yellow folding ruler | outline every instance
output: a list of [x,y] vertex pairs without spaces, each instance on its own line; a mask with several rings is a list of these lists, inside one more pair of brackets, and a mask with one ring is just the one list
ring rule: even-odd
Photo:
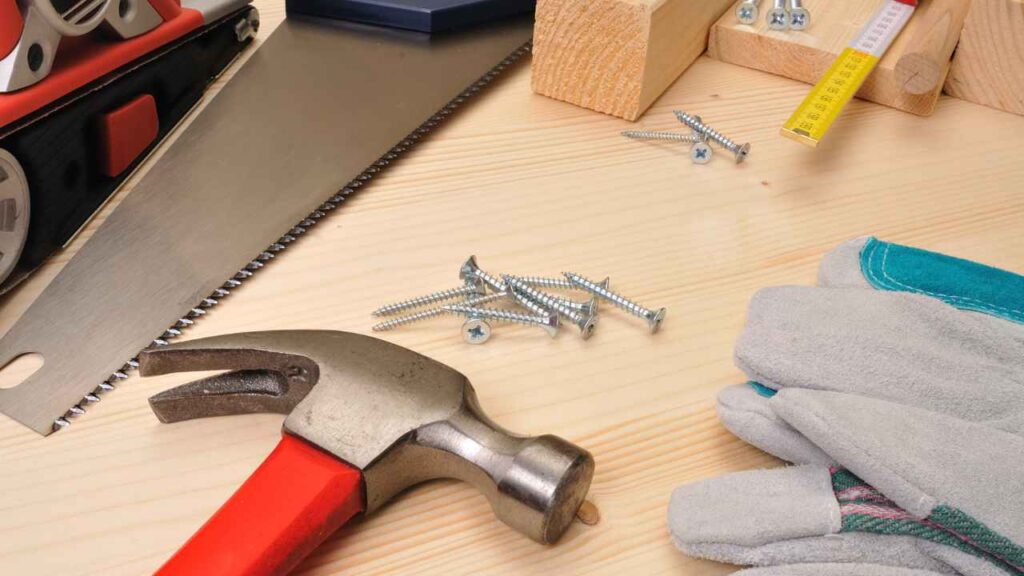
[[918,4],[917,0],[886,0],[870,21],[853,41],[840,55],[783,127],[782,135],[813,147],[817,146],[847,104],[855,95],[912,16]]

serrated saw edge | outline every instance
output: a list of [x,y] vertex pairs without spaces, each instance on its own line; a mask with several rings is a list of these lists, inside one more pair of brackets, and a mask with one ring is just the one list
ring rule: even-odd
[[[532,40],[523,44],[475,82],[468,87],[351,181],[298,223],[287,233],[260,253],[236,274],[203,299],[184,316],[155,339],[149,348],[168,345],[169,341],[179,336],[225,297],[262,269],[279,254],[298,241],[305,232],[330,215],[349,196],[363,187],[386,168],[413,148],[454,113],[460,107],[531,51]],[[53,430],[57,431],[69,427],[74,418],[81,416],[87,411],[83,407],[99,401],[103,394],[116,388],[115,383],[128,378],[130,372],[138,367],[138,359],[133,357],[65,413],[54,421]]]

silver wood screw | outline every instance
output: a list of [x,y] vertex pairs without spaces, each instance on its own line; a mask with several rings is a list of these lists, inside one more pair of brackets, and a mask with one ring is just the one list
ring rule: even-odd
[[773,0],[773,8],[769,10],[766,16],[767,25],[770,30],[780,31],[785,30],[789,27],[789,16],[786,7],[786,0]]
[[565,305],[556,298],[526,284],[517,278],[503,274],[503,279],[509,288],[534,301],[549,308],[570,321],[578,327],[583,339],[589,339],[592,335],[597,322],[597,317],[593,315],[586,315]]
[[373,312],[373,316],[385,316],[435,303],[442,302],[465,296],[472,296],[483,295],[485,291],[484,283],[480,278],[470,277],[464,286],[448,289],[411,299],[383,306]]
[[491,338],[491,325],[484,320],[479,318],[469,318],[462,324],[461,332],[465,341],[470,344],[477,345],[486,343]]
[[[377,324],[372,327],[372,331],[389,331],[399,327],[435,317],[444,315],[449,312],[443,308],[440,307],[426,310],[413,314],[398,317]],[[468,299],[465,304],[469,306],[478,306],[500,300],[507,297],[507,292],[501,292]]]
[[691,144],[690,153],[691,160],[696,164],[707,164],[711,159],[713,155],[713,151],[707,143],[707,137],[697,134],[695,129],[694,134],[681,134],[669,132],[647,131],[625,131],[621,134],[631,139],[644,140],[653,140],[668,141]]
[[508,310],[485,308],[478,308],[466,305],[448,305],[443,307],[448,312],[459,314],[472,318],[487,319],[505,322],[541,327],[552,337],[556,336],[558,328],[557,324],[558,320],[555,313],[547,317],[526,315]]
[[506,289],[503,283],[499,280],[480,269],[476,261],[475,256],[470,256],[460,269],[460,278],[466,281],[471,278],[476,278],[481,280],[496,292],[504,292]]
[[705,124],[697,118],[682,111],[674,111],[677,119],[691,128],[704,134],[713,141],[734,154],[737,164],[743,162],[749,154],[750,148],[750,144],[748,143],[741,145],[726,137],[724,135]]
[[736,7],[736,16],[739,22],[746,25],[751,25],[755,23],[757,19],[759,11],[759,0],[745,0]]
[[789,5],[789,28],[796,31],[801,31],[806,29],[810,24],[810,14],[808,10],[804,8],[802,0],[790,0]]
[[564,274],[567,279],[594,295],[610,301],[616,306],[630,313],[647,321],[651,333],[657,332],[667,312],[665,308],[654,310],[649,309],[601,286],[601,285],[574,273],[568,272]]

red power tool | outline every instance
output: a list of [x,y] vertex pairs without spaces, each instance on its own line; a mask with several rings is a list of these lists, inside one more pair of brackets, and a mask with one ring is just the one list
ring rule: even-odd
[[145,156],[198,102],[206,88],[252,39],[258,26],[258,12],[242,0],[151,0],[0,0],[0,281],[0,293],[9,290],[57,250],[65,245],[126,179]]

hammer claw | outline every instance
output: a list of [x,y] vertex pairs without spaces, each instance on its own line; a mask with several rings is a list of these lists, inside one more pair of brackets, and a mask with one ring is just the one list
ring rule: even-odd
[[242,370],[216,375],[173,388],[153,396],[149,400],[150,406],[160,421],[164,423],[174,423],[199,418],[232,415],[244,413],[271,413],[288,414],[295,405],[288,397],[289,386],[286,379],[280,373],[262,370]]
[[288,414],[312,389],[319,377],[318,362],[300,354],[268,350],[244,335],[221,336],[185,342],[143,351],[139,356],[139,369],[143,377],[190,371],[231,370],[225,373],[202,379],[165,391],[150,398],[151,407],[161,422],[172,423],[198,418],[253,413],[271,413]]

